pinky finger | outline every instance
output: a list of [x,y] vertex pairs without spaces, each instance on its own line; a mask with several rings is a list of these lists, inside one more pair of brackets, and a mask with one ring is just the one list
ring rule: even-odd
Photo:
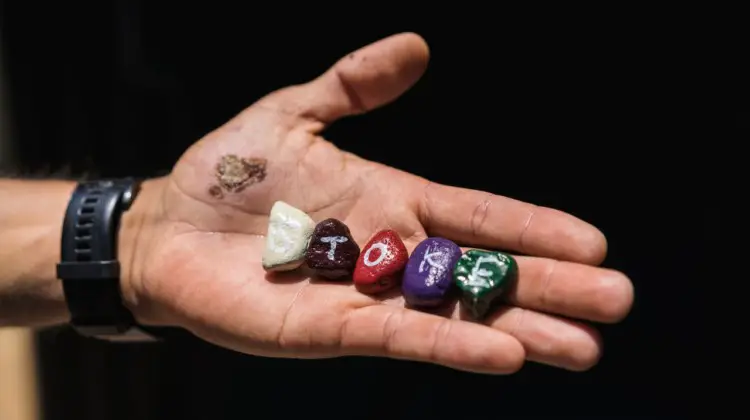
[[527,360],[575,371],[585,371],[597,364],[601,356],[602,346],[600,337],[596,330],[589,326],[549,315],[517,307],[506,307],[489,317],[488,322],[491,326],[512,335],[524,346]]
[[483,373],[505,374],[514,373],[522,367],[525,357],[524,349],[520,342],[508,334],[487,326],[428,314],[389,305],[376,305],[353,310],[349,315],[341,330],[341,344],[343,353],[351,355],[381,356],[385,357],[434,363],[462,370]]

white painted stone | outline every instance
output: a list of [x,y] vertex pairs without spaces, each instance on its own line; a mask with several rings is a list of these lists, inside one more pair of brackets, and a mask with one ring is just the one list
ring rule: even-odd
[[307,247],[316,223],[304,212],[281,201],[277,201],[272,207],[269,218],[269,225],[266,240],[266,244],[262,260],[263,267],[269,271],[282,271],[295,269],[301,265],[304,260]]

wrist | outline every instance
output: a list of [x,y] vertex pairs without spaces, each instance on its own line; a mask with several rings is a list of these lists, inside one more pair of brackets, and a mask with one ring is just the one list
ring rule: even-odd
[[147,298],[143,286],[143,277],[146,262],[153,246],[157,239],[159,228],[163,220],[163,194],[166,178],[149,179],[141,183],[139,192],[129,210],[123,213],[120,223],[118,238],[118,259],[120,263],[120,286],[124,305],[130,310],[138,323],[145,324],[156,323],[155,312]]
[[[61,281],[57,277],[55,266],[61,259],[61,244],[63,225],[67,207],[76,187],[76,181],[62,181],[0,180],[0,277],[0,326],[10,325],[21,326],[40,326],[64,323],[70,320]],[[128,211],[122,214],[117,235],[117,258],[120,263],[120,278],[119,283],[124,303],[139,322],[148,322],[150,317],[148,307],[143,297],[141,276],[143,265],[162,218],[162,204],[163,178],[143,182],[139,193]]]

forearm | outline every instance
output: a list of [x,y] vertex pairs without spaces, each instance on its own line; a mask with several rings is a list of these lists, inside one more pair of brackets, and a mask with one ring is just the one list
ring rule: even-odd
[[[56,278],[56,265],[60,260],[60,252],[63,222],[68,203],[76,186],[73,181],[37,181],[0,179],[0,326],[43,326],[67,322],[70,316],[66,305],[61,281]],[[124,303],[139,318],[135,310],[139,301],[133,279],[133,271],[139,271],[134,262],[139,239],[148,239],[153,232],[158,205],[165,179],[154,179],[143,182],[139,193],[128,211],[124,212],[119,223],[116,248],[120,269],[120,287]]]
[[0,325],[21,325],[36,326],[67,322],[68,315],[64,300],[61,282],[56,279],[55,266],[60,257],[60,243],[63,220],[68,201],[75,186],[73,181],[44,181],[0,180]]

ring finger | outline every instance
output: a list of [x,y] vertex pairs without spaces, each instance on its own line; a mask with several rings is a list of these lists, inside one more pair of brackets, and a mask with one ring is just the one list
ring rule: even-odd
[[507,300],[509,304],[528,309],[598,322],[609,323],[617,322],[626,316],[633,304],[633,285],[625,275],[617,271],[580,264],[544,258],[520,256],[515,256],[519,269],[518,283],[509,293]]

